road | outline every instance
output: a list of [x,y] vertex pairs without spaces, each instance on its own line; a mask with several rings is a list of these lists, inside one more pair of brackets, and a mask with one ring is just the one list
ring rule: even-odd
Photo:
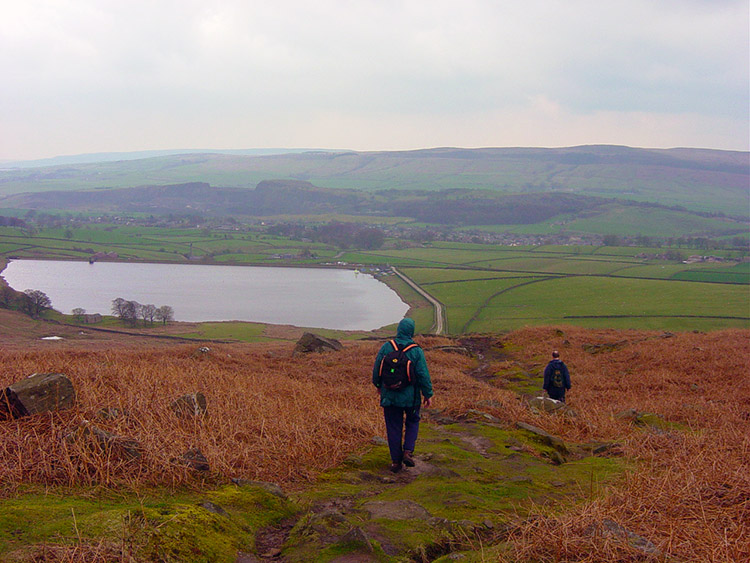
[[433,305],[435,318],[434,321],[434,334],[439,335],[443,334],[445,322],[444,321],[444,309],[441,303],[424,290],[418,285],[405,275],[400,272],[393,266],[391,270]]

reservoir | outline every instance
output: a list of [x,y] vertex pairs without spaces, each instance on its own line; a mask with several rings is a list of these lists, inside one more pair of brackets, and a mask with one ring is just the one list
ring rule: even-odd
[[29,289],[41,290],[51,299],[53,308],[69,315],[74,308],[83,308],[88,313],[111,314],[112,301],[118,297],[143,304],[168,305],[172,307],[176,321],[225,321],[232,320],[346,330],[371,330],[397,322],[406,314],[408,307],[393,290],[370,275],[351,270],[333,269],[137,263],[87,262],[40,260],[11,260],[2,274],[8,284],[17,291]]

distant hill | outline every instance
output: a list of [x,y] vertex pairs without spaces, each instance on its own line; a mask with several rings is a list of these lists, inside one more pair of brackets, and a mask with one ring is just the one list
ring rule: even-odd
[[175,149],[171,150],[152,150],[121,152],[107,152],[59,156],[47,158],[30,160],[6,160],[0,161],[0,170],[21,169],[77,164],[96,163],[135,160],[176,155],[195,154],[220,154],[251,155],[256,156],[307,152],[311,149],[241,149],[231,150],[209,149]]
[[[750,206],[750,152],[701,149],[646,149],[617,146],[581,146],[564,148],[496,148],[474,149],[446,148],[388,152],[332,152],[316,151],[269,155],[211,154],[181,154],[133,160],[62,165],[0,171],[0,196],[29,192],[105,189],[201,182],[224,188],[253,188],[262,181],[280,179],[306,181],[321,187],[371,192],[385,189],[414,190],[478,189],[507,193],[530,193],[563,192],[581,195],[624,199],[684,207],[696,211],[746,215]],[[7,201],[0,200],[0,207],[10,207]]]
[[623,234],[720,236],[741,234],[747,229],[746,223],[708,216],[704,213],[683,211],[658,204],[559,192],[538,192],[511,194],[488,190],[453,189],[436,191],[422,190],[390,190],[370,191],[324,188],[300,180],[267,180],[259,183],[256,188],[220,188],[201,182],[104,190],[52,191],[11,195],[0,199],[0,208],[6,208],[118,214],[136,214],[217,217],[237,217],[304,216],[309,219],[317,215],[327,216],[407,218],[417,223],[460,227],[483,226],[539,225],[537,231],[547,232],[550,221],[576,232],[597,234],[618,233]]

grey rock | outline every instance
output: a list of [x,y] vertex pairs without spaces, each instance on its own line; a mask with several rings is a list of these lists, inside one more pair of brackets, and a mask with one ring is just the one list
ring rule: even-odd
[[636,421],[639,416],[639,412],[635,409],[631,408],[620,412],[614,415],[617,420],[623,420]]
[[564,402],[555,400],[548,397],[537,396],[529,399],[528,403],[531,408],[535,408],[542,412],[555,412],[568,410]]
[[371,552],[373,551],[373,547],[365,531],[358,527],[353,527],[345,534],[340,539],[339,543],[347,544],[355,544],[364,546],[367,550]]
[[200,502],[199,506],[211,512],[219,515],[228,516],[228,512],[218,505],[209,501],[205,501],[201,503]]
[[606,537],[617,537],[626,540],[628,544],[646,554],[658,556],[661,552],[652,542],[623,527],[613,520],[608,519],[604,519],[601,524],[590,527],[587,531],[588,535],[593,535],[600,534]]
[[516,427],[532,434],[537,439],[543,443],[553,448],[563,454],[568,454],[568,449],[563,441],[558,437],[554,436],[539,428],[523,422],[517,422]]
[[293,351],[293,356],[315,352],[318,353],[335,351],[339,351],[343,349],[343,345],[338,341],[334,339],[329,339],[312,333],[306,332],[302,336],[297,342]]
[[11,385],[5,389],[0,391],[0,420],[17,418],[44,412],[56,411],[72,407],[76,399],[76,393],[71,381],[62,373],[35,373],[26,378]]
[[256,486],[261,488],[273,495],[286,500],[288,497],[282,488],[277,484],[271,482],[252,480],[237,478],[232,478],[231,482],[238,486]]
[[96,447],[111,454],[130,460],[138,460],[142,455],[142,446],[137,440],[116,435],[100,428],[85,421],[64,437],[65,441],[69,443],[79,443],[85,440],[93,441]]
[[180,459],[181,462],[194,470],[202,472],[206,472],[210,470],[209,464],[203,453],[198,448],[192,448],[183,454]]
[[184,418],[203,417],[207,412],[207,403],[205,395],[199,392],[184,395],[176,399],[171,403],[170,407],[178,418]]
[[467,418],[478,419],[483,422],[500,423],[501,421],[496,417],[487,413],[474,409],[469,409],[466,413]]

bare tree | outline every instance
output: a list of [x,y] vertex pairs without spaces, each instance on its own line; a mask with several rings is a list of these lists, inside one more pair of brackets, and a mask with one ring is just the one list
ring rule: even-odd
[[118,297],[112,301],[112,305],[111,310],[112,314],[122,319],[125,306],[126,300],[120,297]]
[[119,297],[112,301],[112,313],[120,318],[124,322],[133,326],[135,326],[137,321],[138,316],[139,304],[135,301],[126,300]]
[[167,305],[163,305],[156,310],[155,315],[155,319],[162,321],[165,326],[169,322],[174,320],[174,312],[172,307]]
[[144,325],[148,322],[150,325],[154,325],[154,320],[156,316],[157,308],[154,304],[146,304],[140,306],[139,310],[141,319],[143,319]]
[[71,314],[74,315],[79,323],[83,321],[84,315],[86,314],[86,310],[83,308],[78,307],[80,308],[75,308],[71,310]]
[[52,307],[52,303],[49,297],[43,292],[39,290],[27,289],[24,293],[23,303],[22,307],[28,314],[34,317],[39,316],[41,312]]

